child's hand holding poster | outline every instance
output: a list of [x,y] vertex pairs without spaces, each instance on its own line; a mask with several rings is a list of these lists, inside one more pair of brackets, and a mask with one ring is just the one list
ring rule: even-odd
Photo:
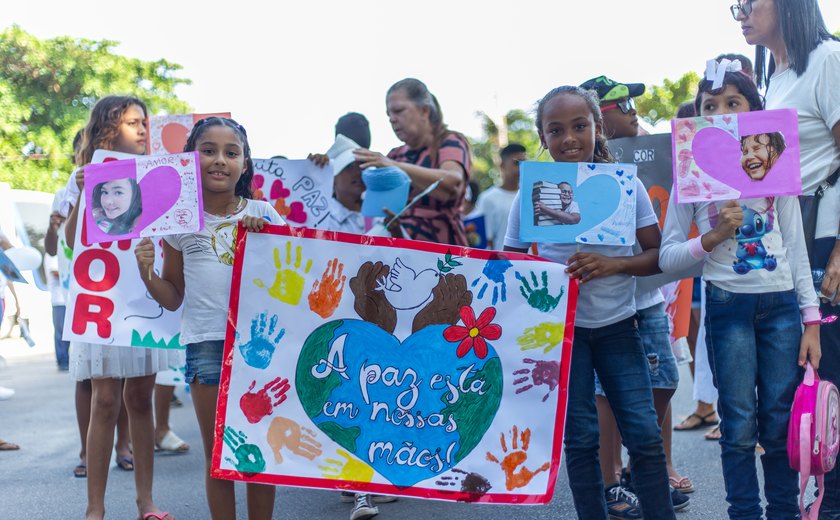
[[260,233],[239,230],[219,399],[212,469],[213,477],[285,485],[339,489],[440,499],[506,503],[548,503],[552,496],[560,463],[577,286],[564,272],[565,266],[527,255],[488,252],[424,242],[398,240],[268,225]]
[[118,160],[85,166],[85,191],[87,234],[87,244],[134,238],[196,232],[203,226],[203,204],[198,156],[197,152],[152,157],[142,156],[131,159]]
[[521,240],[530,242],[581,243],[608,245],[634,245],[635,239],[636,165],[626,164],[536,162],[521,162],[521,183],[520,228]]
[[783,109],[672,120],[673,170],[676,202],[682,203],[797,195],[802,193],[799,154],[798,114],[792,109]]

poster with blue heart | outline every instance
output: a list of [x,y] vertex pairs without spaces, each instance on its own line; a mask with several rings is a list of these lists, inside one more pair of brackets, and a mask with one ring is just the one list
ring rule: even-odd
[[243,232],[237,244],[213,455],[213,477],[283,485],[336,489],[447,500],[499,503],[549,503],[560,463],[577,287],[564,273],[564,266],[528,255],[477,250],[422,242],[363,236],[281,226],[268,226],[260,232]]
[[567,244],[582,243],[604,245],[633,245],[635,241],[635,218],[636,190],[640,189],[635,165],[626,164],[540,162],[521,162],[521,174],[520,237],[523,241]]
[[680,119],[672,120],[674,199],[679,203],[731,200],[781,196],[801,194],[800,152],[797,113],[794,109],[782,109]]
[[86,244],[127,239],[198,232],[203,226],[203,199],[201,195],[201,176],[197,151],[179,154],[156,156],[142,156],[87,165],[84,171],[85,181],[84,192],[86,205],[85,220],[87,227]]

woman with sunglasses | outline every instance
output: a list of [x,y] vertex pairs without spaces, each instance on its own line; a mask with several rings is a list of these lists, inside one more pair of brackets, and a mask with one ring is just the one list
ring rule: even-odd
[[[730,8],[733,16],[740,24],[745,40],[756,47],[756,78],[759,86],[766,86],[766,109],[794,108],[798,111],[801,153],[801,171],[804,196],[800,198],[811,266],[816,288],[822,301],[820,310],[824,317],[836,316],[840,283],[840,247],[838,223],[840,212],[840,191],[835,184],[840,170],[840,48],[840,41],[828,31],[816,0],[742,0]],[[840,328],[836,320],[824,319],[820,331],[823,360],[820,367],[822,378],[840,382]],[[837,468],[826,477],[820,518],[840,518],[840,478]]]

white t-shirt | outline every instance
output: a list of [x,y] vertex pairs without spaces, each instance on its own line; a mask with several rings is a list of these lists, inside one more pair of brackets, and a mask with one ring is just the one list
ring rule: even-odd
[[[581,285],[578,298],[575,325],[588,328],[599,328],[618,322],[635,314],[635,277],[623,273],[607,277],[600,277]],[[611,257],[634,256],[634,246],[603,246],[588,244],[570,244],[540,243],[539,248],[539,256],[563,264],[567,264],[568,259],[578,251],[596,253]],[[658,221],[643,183],[636,176],[636,229],[656,225]],[[506,246],[523,249],[528,248],[530,243],[519,240],[520,228],[520,199],[518,194],[511,208],[505,242]]]
[[510,210],[518,191],[511,191],[498,187],[494,186],[481,193],[477,199],[475,213],[484,215],[485,219],[486,232],[488,241],[492,243],[492,248],[496,250],[502,250],[504,245],[505,238]]
[[76,205],[80,195],[80,190],[76,182],[76,173],[79,168],[75,168],[69,177],[65,186],[63,189],[63,194],[57,207],[54,201],[54,211],[58,211],[63,217],[68,218],[71,208]]
[[[57,247],[56,256],[59,287],[62,292],[62,298],[60,299],[55,294],[53,300],[53,305],[64,305],[69,291],[70,274],[70,264],[72,260],[72,250],[67,246],[65,234],[66,222],[62,222],[57,231]],[[62,214],[62,207],[67,188],[61,188],[55,195],[52,207],[52,211]],[[63,303],[55,303],[60,301]],[[51,292],[53,287],[50,287]]]
[[[799,119],[801,170],[804,194],[813,194],[817,187],[840,166],[840,149],[833,138],[832,129],[840,120],[840,41],[824,41],[810,53],[806,71],[799,77],[791,68],[777,73],[770,78],[766,99],[766,109],[795,108]],[[825,192],[820,204],[817,225],[816,238],[822,238],[837,235],[840,212],[840,182]]]
[[249,200],[244,208],[238,213],[221,217],[204,212],[205,228],[199,232],[162,237],[171,247],[182,252],[184,270],[185,290],[181,326],[180,344],[184,345],[209,340],[220,340],[225,338],[232,272],[237,223],[244,216],[267,217],[272,224],[286,223],[268,202]]
[[699,237],[687,240],[692,222],[696,223],[701,235],[715,227],[720,209],[724,204],[712,202],[675,204],[672,196],[668,208],[660,254],[659,265],[664,272],[679,271],[704,258],[703,279],[731,292],[753,294],[786,291],[796,288],[800,309],[817,308],[819,304],[812,280],[804,239],[800,209],[796,197],[778,197],[774,199],[746,199],[739,201],[744,211],[744,229],[752,236],[741,236],[740,241],[733,237],[720,244],[709,253],[703,252]]
[[365,234],[366,230],[366,225],[365,218],[360,212],[351,210],[347,208],[334,198],[330,198],[328,202],[330,213],[328,217],[319,225],[318,229],[356,234]]

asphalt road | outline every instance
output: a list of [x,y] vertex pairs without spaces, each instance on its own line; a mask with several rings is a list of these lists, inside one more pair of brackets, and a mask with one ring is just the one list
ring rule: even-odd
[[[79,447],[73,400],[73,383],[66,373],[59,373],[43,341],[36,349],[28,349],[18,340],[2,340],[0,344],[0,354],[7,358],[7,363],[0,362],[0,386],[12,387],[18,392],[12,399],[0,402],[0,437],[21,444],[22,450],[15,452],[0,452],[0,520],[19,518],[38,519],[83,518],[85,509],[85,480],[72,477]],[[189,396],[179,390],[186,406],[172,410],[172,424],[175,431],[195,448],[185,455],[157,455],[155,463],[155,496],[157,503],[180,519],[201,519],[210,517],[205,502],[202,475],[203,462],[199,454],[200,439]],[[379,518],[409,520],[432,518],[456,518],[460,520],[525,519],[575,519],[565,470],[561,468],[559,481],[552,502],[546,506],[506,506],[459,504],[411,499],[381,505]],[[723,485],[717,444],[703,440],[702,431],[674,433],[674,459],[679,469],[693,480],[697,491],[692,494],[690,510],[678,514],[678,520],[726,518]],[[350,505],[339,502],[337,492],[279,487],[274,514],[275,519],[349,519]],[[106,502],[108,518],[135,519],[133,475],[112,466]],[[690,387],[687,370],[682,367],[683,382],[675,398],[676,414],[681,416],[691,412]],[[244,488],[237,491],[239,518],[245,518]]]

